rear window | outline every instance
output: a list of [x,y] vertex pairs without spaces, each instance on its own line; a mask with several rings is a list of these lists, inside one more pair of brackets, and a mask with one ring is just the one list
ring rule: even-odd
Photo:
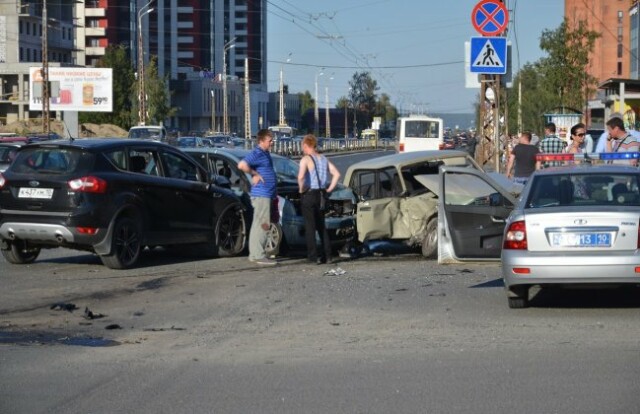
[[33,174],[68,174],[83,173],[90,170],[93,164],[95,157],[93,154],[74,148],[44,147],[36,147],[32,148],[26,148],[18,153],[15,160],[9,170],[16,173]]
[[526,208],[537,208],[559,206],[577,206],[581,205],[604,206],[640,206],[640,197],[638,175],[634,174],[569,174],[565,175],[546,175],[534,177],[526,204]]
[[405,126],[405,137],[410,138],[438,138],[439,128],[438,122],[432,121],[406,121]]

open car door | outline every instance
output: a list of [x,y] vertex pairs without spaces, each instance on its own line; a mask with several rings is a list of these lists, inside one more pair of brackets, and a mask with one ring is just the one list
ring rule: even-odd
[[438,233],[438,262],[442,264],[466,261],[500,260],[505,222],[517,202],[516,198],[484,172],[468,168],[441,166],[439,174]]

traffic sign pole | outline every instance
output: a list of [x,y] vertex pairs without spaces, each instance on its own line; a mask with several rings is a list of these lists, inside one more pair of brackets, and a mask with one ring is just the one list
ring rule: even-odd
[[[500,74],[505,72],[489,71],[491,64],[491,53],[481,54],[487,50],[476,51],[476,58],[482,58],[474,62],[474,55],[472,51],[470,64],[473,68],[475,62],[481,76],[480,115],[482,126],[476,130],[482,135],[479,137],[480,149],[477,159],[483,165],[493,166],[496,172],[501,172],[501,150],[500,133],[501,129],[500,120],[502,113],[506,113],[502,108],[502,95],[500,85]],[[485,37],[501,36],[505,33],[509,20],[509,14],[503,0],[481,0],[473,9],[471,16],[472,24],[479,34]],[[493,40],[486,40],[482,47],[486,47],[486,42],[489,42],[490,47],[495,52]],[[505,67],[507,65],[506,52],[500,59]]]

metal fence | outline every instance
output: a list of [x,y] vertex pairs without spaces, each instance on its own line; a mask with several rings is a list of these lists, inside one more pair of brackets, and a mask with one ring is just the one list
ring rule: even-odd
[[[318,151],[325,153],[333,153],[347,151],[363,151],[380,149],[381,150],[391,150],[396,148],[396,141],[392,140],[380,140],[376,141],[357,139],[320,139],[318,143]],[[273,143],[272,152],[274,153],[287,156],[293,156],[302,155],[302,141],[284,140]]]

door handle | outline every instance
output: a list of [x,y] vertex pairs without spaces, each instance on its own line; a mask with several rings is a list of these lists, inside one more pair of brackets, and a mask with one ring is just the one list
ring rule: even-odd
[[505,219],[493,216],[490,216],[493,223],[505,223],[506,221]]

